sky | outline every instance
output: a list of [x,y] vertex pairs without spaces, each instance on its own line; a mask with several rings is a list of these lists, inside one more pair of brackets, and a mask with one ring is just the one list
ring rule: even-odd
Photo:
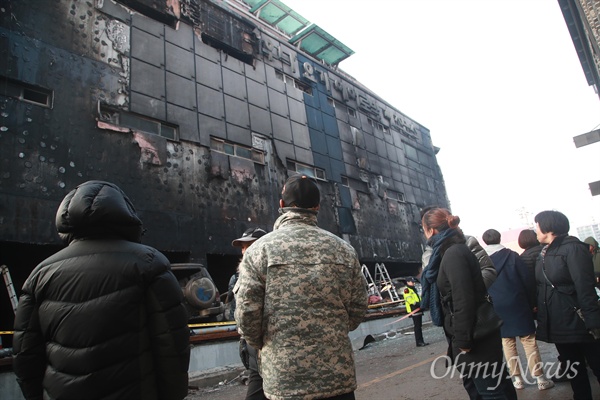
[[437,157],[444,178],[452,212],[460,217],[463,232],[479,237],[489,228],[505,231],[532,225],[535,214],[544,210],[562,211],[571,221],[571,234],[576,235],[576,227],[600,222],[600,196],[591,196],[588,183],[600,180],[600,142],[575,149],[572,137],[600,128],[600,99],[592,87],[588,85],[557,0],[282,0],[287,5],[356,52],[338,66],[398,110],[430,130],[433,144],[441,149]]

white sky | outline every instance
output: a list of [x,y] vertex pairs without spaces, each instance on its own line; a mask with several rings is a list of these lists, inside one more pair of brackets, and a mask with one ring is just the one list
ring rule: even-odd
[[526,226],[519,210],[529,212],[529,222],[540,211],[551,209],[563,212],[570,219],[573,235],[577,226],[600,222],[600,196],[591,196],[588,183],[600,180],[600,142],[575,149],[573,137],[600,127],[600,99],[586,80],[557,0],[282,0],[285,4],[335,37],[356,53],[340,63],[340,67],[399,110],[430,130],[434,145],[441,148],[437,158],[443,173],[453,213],[461,217],[461,226],[467,234],[480,236],[488,227],[503,231]]

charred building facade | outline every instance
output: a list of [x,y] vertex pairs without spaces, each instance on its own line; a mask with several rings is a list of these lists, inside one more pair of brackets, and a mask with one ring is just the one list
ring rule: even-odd
[[[2,0],[0,12],[0,264],[8,265],[17,291],[36,264],[62,247],[53,223],[58,205],[67,192],[86,180],[106,180],[116,183],[130,196],[147,230],[143,242],[161,250],[173,262],[197,262],[206,265],[222,293],[227,290],[228,277],[234,272],[240,256],[230,242],[251,225],[270,231],[275,220],[282,184],[290,173],[301,172],[315,177],[321,185],[322,203],[319,215],[320,226],[344,238],[356,248],[363,264],[385,263],[391,275],[414,273],[419,266],[423,243],[419,225],[419,208],[428,204],[449,205],[429,130],[398,110],[337,67],[353,51],[278,0]],[[9,304],[3,294],[0,303]]]

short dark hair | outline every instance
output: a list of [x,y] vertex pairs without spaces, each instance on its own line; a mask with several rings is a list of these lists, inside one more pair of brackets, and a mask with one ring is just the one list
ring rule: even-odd
[[288,178],[284,185],[282,192],[282,198],[285,207],[313,208],[319,206],[320,202],[320,191],[314,179],[305,175],[297,174]]
[[548,233],[550,232],[557,236],[561,235],[568,234],[570,227],[569,221],[567,217],[562,213],[557,211],[550,210],[539,212],[534,218],[534,221],[539,224],[539,227],[542,233]]
[[482,236],[482,240],[488,245],[496,244],[500,244],[501,240],[501,233],[494,229],[489,229],[484,232]]
[[518,244],[521,248],[525,250],[538,245],[540,244],[537,238],[536,232],[530,229],[526,229],[521,231],[518,237]]

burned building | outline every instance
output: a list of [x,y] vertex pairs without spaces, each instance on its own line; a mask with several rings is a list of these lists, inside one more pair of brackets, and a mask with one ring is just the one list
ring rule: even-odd
[[[277,217],[281,186],[290,173],[300,172],[317,178],[323,194],[318,224],[353,244],[363,264],[385,263],[392,276],[413,273],[419,267],[423,241],[419,228],[419,208],[428,204],[448,205],[446,191],[429,130],[407,116],[339,68],[339,64],[353,53],[351,49],[277,0],[2,0],[0,11],[0,169],[0,263],[8,266],[17,291],[36,264],[62,247],[53,222],[59,202],[75,186],[87,180],[106,180],[118,184],[133,201],[147,230],[143,242],[161,250],[173,262],[197,262],[206,265],[222,293],[241,256],[230,242],[251,225],[270,230]],[[4,294],[0,302],[9,303]]]

